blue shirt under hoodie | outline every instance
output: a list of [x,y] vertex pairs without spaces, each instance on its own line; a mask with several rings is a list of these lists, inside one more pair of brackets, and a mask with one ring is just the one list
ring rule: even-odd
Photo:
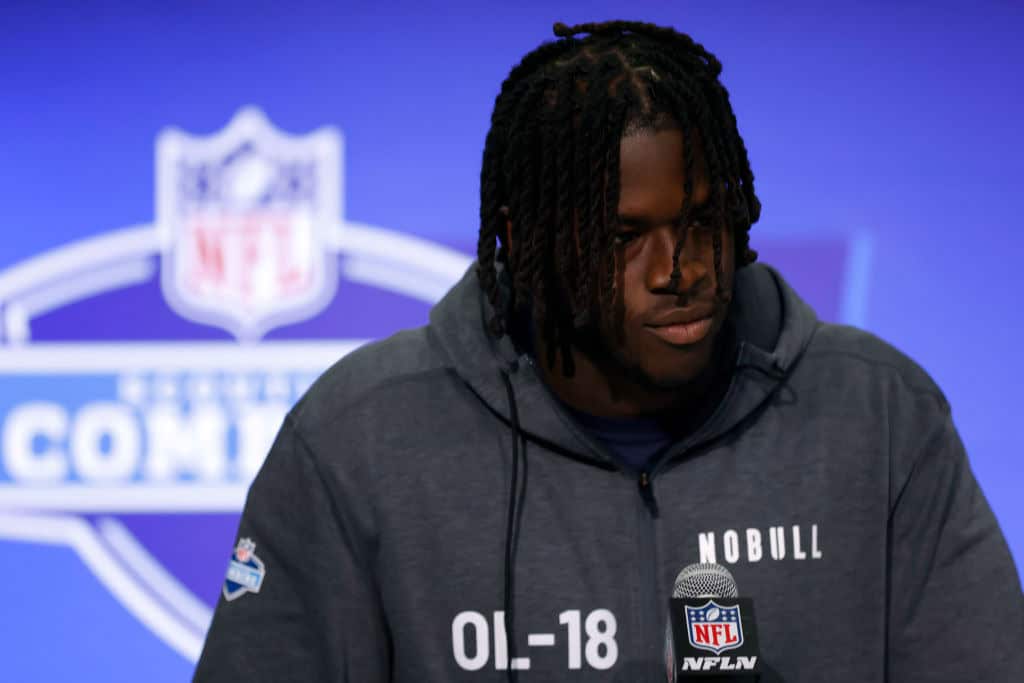
[[563,408],[594,438],[604,444],[623,467],[636,472],[641,472],[647,469],[675,440],[658,419],[647,417],[633,417],[615,418],[598,416],[579,411],[563,403]]
[[944,395],[919,366],[882,340],[854,328],[823,323],[771,267],[755,263],[738,271],[732,316],[739,342],[728,390],[712,417],[675,439],[640,478],[550,396],[533,366],[506,337],[494,338],[485,327],[491,311],[472,269],[433,310],[429,325],[360,348],[329,369],[291,411],[249,492],[239,529],[266,571],[259,591],[219,602],[197,669],[196,682],[328,681],[421,683],[566,681],[652,683],[666,680],[662,652],[668,601],[677,572],[695,561],[718,561],[731,569],[742,595],[753,599],[767,681],[942,683],[1024,681],[1024,604],[1020,581],[1000,529],[973,476]]

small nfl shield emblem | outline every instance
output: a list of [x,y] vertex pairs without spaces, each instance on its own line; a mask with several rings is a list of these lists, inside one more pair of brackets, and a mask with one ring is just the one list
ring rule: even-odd
[[222,327],[242,340],[257,340],[273,327],[312,317],[332,299],[336,288],[336,235],[341,221],[340,134],[334,129],[323,129],[301,137],[278,133],[259,110],[250,108],[241,110],[223,130],[209,137],[192,136],[176,130],[163,131],[157,142],[157,222],[161,230],[162,252],[161,283],[168,302],[180,314],[195,321]]
[[744,642],[741,616],[739,606],[724,606],[710,600],[701,607],[685,606],[688,639],[692,647],[712,652],[717,655],[725,651],[740,647]]
[[250,538],[241,538],[231,558],[222,592],[226,600],[231,601],[246,593],[259,593],[266,572],[264,564],[255,553],[255,544]]

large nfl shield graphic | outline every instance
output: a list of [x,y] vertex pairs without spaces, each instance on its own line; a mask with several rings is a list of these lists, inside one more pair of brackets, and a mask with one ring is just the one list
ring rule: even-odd
[[704,606],[696,607],[685,606],[688,641],[695,648],[710,651],[717,655],[725,651],[740,647],[744,642],[741,616],[739,606],[723,606],[710,599]]
[[[110,605],[104,624],[124,613],[186,660],[196,662],[216,601],[258,592],[267,576],[255,539],[234,539],[246,494],[286,414],[319,374],[362,342],[426,322],[429,309],[469,268],[471,256],[422,238],[344,218],[341,136],[333,127],[293,136],[278,132],[260,111],[248,106],[215,135],[196,136],[172,129],[157,139],[157,220],[117,228],[53,249],[0,272],[0,541],[62,546],[74,551],[76,568],[93,575]],[[228,544],[239,543],[225,568]]]
[[251,108],[241,110],[223,131],[208,137],[196,137],[171,129],[159,137],[157,148],[157,223],[160,229],[163,255],[162,284],[167,301],[184,317],[225,328],[241,340],[255,340],[272,327],[314,315],[333,298],[337,272],[329,238],[340,213],[340,134],[325,128],[304,136],[289,136],[276,131],[258,110]]

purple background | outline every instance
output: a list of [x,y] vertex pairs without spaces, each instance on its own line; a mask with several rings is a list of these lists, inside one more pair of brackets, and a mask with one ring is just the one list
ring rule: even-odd
[[[838,315],[841,292],[823,289],[841,282],[830,269],[853,235],[868,235],[873,246],[865,287],[859,291],[858,323],[910,354],[930,372],[947,394],[979,479],[1019,560],[1024,554],[1019,388],[1024,382],[1024,366],[1016,349],[1023,330],[1019,169],[1023,151],[1024,6],[1015,2],[648,3],[621,2],[506,3],[217,3],[89,3],[7,2],[0,9],[0,189],[4,240],[0,240],[0,270],[67,242],[154,219],[154,136],[169,124],[197,134],[218,130],[244,104],[260,106],[277,126],[295,133],[333,124],[344,132],[346,217],[467,249],[474,243],[480,155],[493,99],[502,80],[519,56],[550,36],[550,24],[625,16],[674,25],[707,45],[720,58],[765,209],[751,239],[767,261],[777,263],[826,318]],[[68,548],[0,541],[1,654],[6,677],[18,680],[138,681],[181,681],[193,666],[158,641],[107,595]],[[145,335],[225,338],[218,330],[184,324],[162,305],[156,285],[145,285],[72,306],[40,319],[33,331],[42,338],[98,339],[105,335],[94,312],[145,308],[154,322]],[[340,333],[374,337],[424,318],[426,307],[396,295],[353,286],[353,296],[335,305],[362,310],[359,319],[336,308],[325,319]],[[230,519],[198,517],[142,536],[167,543],[150,549],[177,565],[175,547],[228,556],[209,539],[229,533]],[[304,323],[270,336],[313,337],[315,323]],[[141,531],[168,522],[138,516],[128,526]]]

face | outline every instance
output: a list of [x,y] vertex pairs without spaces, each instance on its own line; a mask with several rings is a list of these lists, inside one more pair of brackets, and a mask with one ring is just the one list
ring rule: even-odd
[[[617,343],[615,332],[606,320],[601,334],[608,361],[634,380],[656,389],[679,389],[699,379],[712,364],[717,340],[728,312],[728,303],[717,300],[712,234],[717,227],[709,211],[709,187],[704,174],[699,144],[695,147],[694,195],[684,247],[679,256],[680,276],[676,284],[672,283],[673,251],[682,229],[680,212],[685,194],[684,138],[680,130],[641,131],[622,138],[620,156],[620,184],[618,240],[624,260],[623,279],[624,326],[622,344]],[[731,230],[722,230],[721,265],[724,292],[731,292],[734,270],[734,250]]]

